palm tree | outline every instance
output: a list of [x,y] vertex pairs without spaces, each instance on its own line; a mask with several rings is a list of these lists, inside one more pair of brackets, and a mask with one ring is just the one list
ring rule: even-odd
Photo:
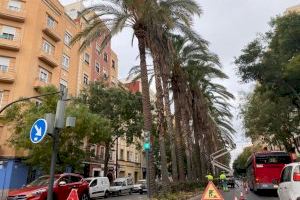
[[[142,85],[143,95],[142,93],[143,101],[144,127],[145,131],[150,132],[152,127],[152,116],[150,106],[149,89],[146,56],[147,38],[150,39],[159,36],[157,33],[162,32],[157,30],[165,28],[170,29],[177,27],[177,29],[188,34],[192,35],[188,28],[190,25],[192,14],[201,14],[198,6],[193,0],[180,0],[176,1],[170,0],[166,0],[157,2],[152,0],[113,0],[110,2],[104,2],[86,9],[82,11],[81,16],[87,16],[87,25],[85,29],[74,37],[73,42],[83,39],[81,46],[81,50],[88,46],[88,45],[102,33],[106,33],[102,46],[102,47],[116,34],[121,31],[126,27],[130,28],[134,31],[134,35],[138,41]],[[150,183],[149,188],[150,197],[154,190],[155,181],[154,180],[155,175],[154,172],[152,151],[150,154],[150,158],[148,162]],[[156,24],[165,25],[165,27],[160,27]],[[107,33],[107,27],[108,27],[111,32]]]

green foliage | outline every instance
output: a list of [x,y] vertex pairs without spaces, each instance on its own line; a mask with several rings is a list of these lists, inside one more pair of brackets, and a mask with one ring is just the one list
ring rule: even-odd
[[110,125],[111,130],[109,132],[112,134],[108,138],[112,143],[113,138],[126,136],[127,142],[132,143],[135,136],[140,137],[143,123],[142,118],[142,100],[140,94],[133,94],[125,90],[118,88],[106,88],[99,83],[92,83],[88,89],[84,90],[78,100],[78,101],[88,105],[90,111],[95,114],[103,118],[107,119]]
[[[55,113],[56,109],[56,105],[58,98],[57,94],[41,98],[41,105],[37,106],[34,102],[24,102],[11,107],[6,112],[6,121],[10,126],[10,128],[13,133],[9,143],[19,150],[26,152],[26,162],[31,165],[39,167],[46,172],[48,172],[50,164],[51,158],[52,140],[50,136],[46,136],[42,142],[38,144],[32,144],[29,139],[29,135],[30,129],[35,120],[39,118],[44,118],[45,113]],[[68,103],[66,111],[66,116],[71,116],[76,117],[76,126],[73,128],[65,128],[60,132],[59,143],[59,149],[57,167],[58,172],[64,171],[66,167],[71,166],[77,170],[81,170],[81,163],[84,159],[87,152],[82,148],[84,139],[94,138],[92,139],[97,142],[107,138],[108,132],[110,125],[106,119],[94,114],[92,114],[87,106],[82,104]],[[42,88],[41,92],[46,93],[58,91],[54,86]]]
[[258,81],[262,87],[275,91],[279,96],[289,96],[299,108],[300,100],[299,96],[300,92],[300,50],[299,46],[300,42],[300,15],[295,13],[275,18],[272,22],[272,30],[265,34],[264,38],[258,38],[246,46],[246,48],[242,50],[242,55],[235,59],[235,63],[238,67],[238,73],[244,82],[253,81]]
[[245,175],[246,171],[247,163],[248,159],[252,153],[259,151],[261,148],[262,150],[261,146],[251,146],[244,148],[242,153],[235,159],[233,163],[233,167],[235,175]]
[[244,123],[246,130],[246,134],[254,140],[263,138],[265,143],[277,145],[283,145],[288,149],[294,142],[293,140],[295,135],[299,135],[300,87],[300,14],[293,13],[280,17],[275,18],[272,22],[272,30],[266,33],[263,37],[255,39],[242,50],[242,55],[235,59],[235,63],[238,67],[238,73],[244,82],[255,81],[259,84],[254,92],[249,96],[242,112],[244,119]]

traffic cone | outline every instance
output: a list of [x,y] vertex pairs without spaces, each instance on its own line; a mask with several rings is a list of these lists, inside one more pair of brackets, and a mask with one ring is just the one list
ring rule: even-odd
[[238,199],[235,195],[234,200],[238,200]]
[[246,200],[244,196],[243,192],[241,192],[239,200]]
[[248,194],[248,187],[245,188],[245,193]]

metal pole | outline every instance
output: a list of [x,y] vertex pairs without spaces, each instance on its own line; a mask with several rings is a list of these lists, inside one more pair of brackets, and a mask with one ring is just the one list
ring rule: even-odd
[[118,139],[117,137],[116,150],[116,179],[118,176]]
[[48,189],[47,200],[53,200],[53,189],[54,181],[55,169],[57,154],[58,149],[59,129],[55,128],[53,136],[53,140],[52,155],[51,159],[50,174],[49,186]]
[[54,180],[55,170],[56,160],[58,149],[59,135],[60,129],[62,129],[65,125],[64,119],[65,113],[65,101],[67,98],[67,89],[65,88],[60,97],[60,99],[57,103],[54,126],[53,143],[52,156],[51,160],[50,173],[49,187],[48,188],[47,200],[53,200],[53,190]]
[[149,190],[150,192],[149,188],[150,184],[150,179],[149,179],[150,177],[149,170],[150,172],[149,167],[149,162],[148,164],[149,160],[149,150],[146,150],[146,175],[147,189],[147,196],[149,200],[150,198],[150,194]]

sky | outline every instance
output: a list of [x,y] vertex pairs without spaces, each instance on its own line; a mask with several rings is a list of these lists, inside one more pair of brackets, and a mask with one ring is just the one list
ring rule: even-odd
[[[194,29],[205,39],[210,42],[210,50],[219,56],[225,73],[231,78],[227,80],[218,81],[227,87],[229,91],[235,95],[236,99],[231,102],[233,107],[232,111],[234,115],[233,123],[234,127],[237,132],[234,137],[235,141],[237,145],[236,149],[231,152],[232,161],[236,158],[238,154],[242,152],[243,148],[251,144],[250,140],[245,137],[242,122],[239,116],[239,108],[244,95],[250,92],[254,88],[253,84],[245,84],[241,83],[239,78],[236,74],[236,67],[233,63],[234,57],[238,57],[241,53],[241,49],[254,39],[258,33],[264,33],[270,29],[268,23],[272,18],[282,14],[289,7],[300,4],[300,0],[196,0],[202,8],[203,13],[199,18],[195,18]],[[131,46],[132,32],[125,30],[112,40],[112,48],[117,53],[119,61],[119,79],[126,78],[130,68],[138,63],[137,57],[138,51],[136,41]],[[60,0],[63,5],[77,1],[75,0]],[[90,0],[90,2],[96,3],[101,0]]]

